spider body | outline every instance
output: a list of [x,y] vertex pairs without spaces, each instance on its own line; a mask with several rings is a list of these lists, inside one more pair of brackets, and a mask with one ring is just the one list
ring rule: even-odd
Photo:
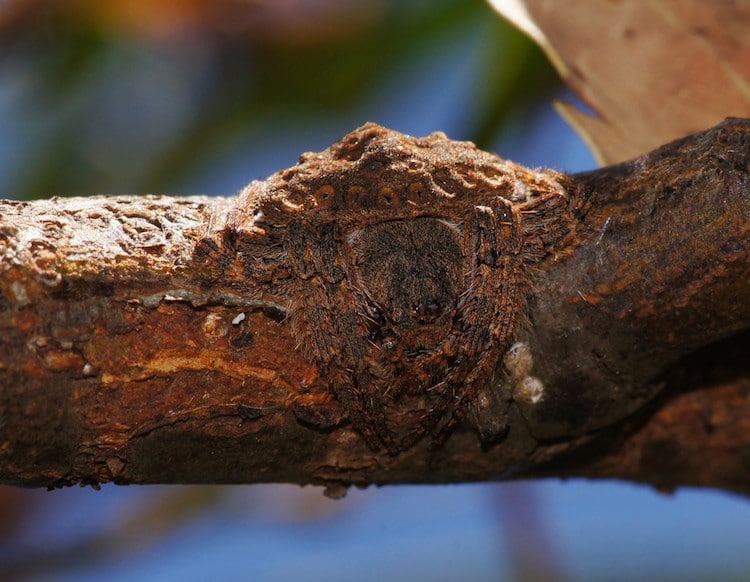
[[[472,143],[451,141],[440,133],[417,139],[369,123],[322,152],[303,154],[299,164],[264,181],[251,183],[241,195],[240,209],[228,219],[225,241],[229,238],[244,275],[269,286],[287,302],[289,319],[301,350],[320,370],[321,389],[333,395],[348,419],[374,450],[385,448],[393,455],[408,449],[428,435],[433,442],[442,442],[465,416],[473,420],[484,440],[494,440],[504,434],[504,416],[512,398],[499,381],[502,357],[513,342],[513,333],[524,306],[525,266],[544,257],[569,234],[565,229],[546,230],[540,223],[567,206],[567,198],[554,173],[533,172],[477,149]],[[319,416],[302,414],[308,420]]]

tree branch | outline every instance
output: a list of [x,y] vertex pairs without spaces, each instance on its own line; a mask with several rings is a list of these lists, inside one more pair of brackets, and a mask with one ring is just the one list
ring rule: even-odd
[[[564,188],[565,207],[537,205],[524,212],[549,213],[544,232],[526,231],[527,241],[559,229],[559,244],[526,272],[528,290],[523,320],[512,334],[525,363],[504,362],[500,383],[511,392],[507,435],[501,442],[486,444],[463,422],[441,446],[426,439],[396,454],[373,450],[347,420],[324,415],[337,407],[320,366],[306,356],[287,316],[295,299],[282,271],[264,268],[257,247],[232,240],[230,224],[239,224],[250,211],[245,198],[100,197],[0,204],[0,483],[51,487],[80,483],[238,483],[281,482],[325,484],[334,495],[350,484],[437,483],[558,475],[631,479],[666,488],[698,484],[750,494],[750,200],[748,190],[750,121],[731,119],[712,129],[672,143],[633,162],[574,176],[514,170],[533,189],[541,180],[556,181]],[[282,171],[254,189],[286,181],[290,171]]]

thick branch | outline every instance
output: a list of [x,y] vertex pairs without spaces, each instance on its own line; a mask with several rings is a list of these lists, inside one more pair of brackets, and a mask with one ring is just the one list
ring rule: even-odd
[[[347,484],[456,482],[542,475],[613,477],[649,482],[662,487],[696,484],[750,493],[750,339],[750,270],[749,121],[730,120],[713,129],[668,145],[633,162],[574,176],[526,172],[522,180],[556,180],[566,188],[564,208],[539,206],[528,212],[549,212],[563,244],[530,270],[524,322],[514,331],[514,340],[526,345],[534,365],[517,378],[506,361],[502,383],[515,384],[506,439],[484,447],[475,432],[462,424],[443,445],[431,446],[427,438],[401,453],[375,452],[346,421],[322,418],[299,413],[331,402],[330,392],[311,389],[323,382],[321,369],[304,354],[287,315],[294,298],[279,269],[248,272],[253,246],[234,245],[237,261],[222,250],[231,236],[225,225],[239,223],[248,211],[241,199],[117,197],[0,203],[0,482],[28,486],[55,486],[76,483],[224,483],[285,482],[326,484],[334,491]],[[534,398],[521,389],[532,383]]]

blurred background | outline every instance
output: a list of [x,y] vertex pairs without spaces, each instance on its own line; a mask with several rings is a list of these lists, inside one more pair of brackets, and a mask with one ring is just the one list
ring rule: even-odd
[[[232,195],[248,182],[295,163],[300,152],[321,149],[368,120],[417,136],[441,129],[454,139],[467,139],[516,162],[574,172],[594,168],[594,161],[580,139],[552,112],[552,99],[572,99],[538,48],[494,14],[482,0],[115,0],[0,0],[0,197],[29,199],[63,195],[140,193]],[[750,502],[721,492],[684,489],[669,496],[644,487],[621,483],[541,481],[520,483],[351,490],[344,500],[328,500],[319,489],[287,486],[207,487],[114,487],[41,491],[0,488],[0,580],[327,580],[742,580],[750,578]]]

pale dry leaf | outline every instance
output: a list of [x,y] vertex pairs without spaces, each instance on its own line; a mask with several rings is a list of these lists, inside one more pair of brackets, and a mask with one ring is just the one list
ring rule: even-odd
[[497,11],[524,31],[541,45],[570,87],[597,115],[590,115],[569,104],[557,104],[558,109],[585,139],[600,162],[608,164],[630,159],[669,141],[711,126],[729,116],[750,117],[750,1],[740,0],[488,0]]

